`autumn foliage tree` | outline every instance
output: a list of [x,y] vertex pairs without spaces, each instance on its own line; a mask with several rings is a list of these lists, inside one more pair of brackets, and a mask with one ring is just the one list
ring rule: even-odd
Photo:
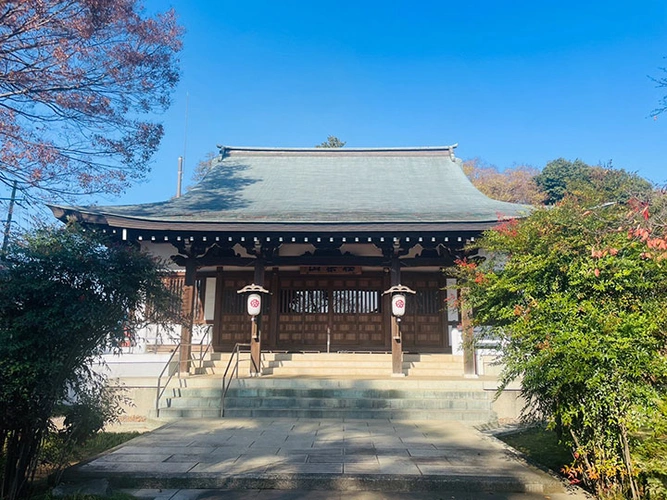
[[149,160],[163,134],[162,126],[154,120],[154,113],[166,109],[170,102],[170,94],[178,80],[177,54],[181,48],[182,28],[178,26],[174,11],[147,17],[136,0],[9,0],[0,3],[0,181],[11,185],[15,180],[20,189],[34,196],[68,196],[80,193],[119,192],[146,174]]
[[641,429],[652,428],[652,421],[661,419],[661,406],[667,395],[667,308],[667,198],[661,191],[605,199],[604,194],[619,188],[605,184],[604,178],[595,180],[592,191],[567,196],[552,208],[538,208],[526,219],[506,221],[484,235],[479,244],[490,256],[485,260],[463,262],[458,271],[480,324],[491,325],[490,329],[504,340],[502,387],[520,378],[528,415],[549,421],[572,446],[574,461],[566,470],[573,482],[583,482],[600,495],[619,494],[638,499],[642,494],[642,478],[646,470],[635,458]]
[[542,204],[546,198],[545,194],[540,190],[535,182],[535,178],[539,173],[538,169],[528,166],[517,166],[500,172],[497,167],[484,164],[479,158],[464,161],[463,166],[464,172],[475,186],[483,193],[491,198],[502,201],[534,205]]

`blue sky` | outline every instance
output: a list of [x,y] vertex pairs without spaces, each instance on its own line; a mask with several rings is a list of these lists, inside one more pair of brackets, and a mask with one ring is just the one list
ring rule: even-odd
[[185,184],[197,162],[218,144],[239,146],[310,147],[335,134],[351,147],[459,145],[457,155],[465,159],[478,157],[503,169],[521,163],[541,168],[554,157],[579,158],[591,164],[613,160],[613,165],[633,171],[656,182],[667,182],[667,113],[654,120],[649,115],[667,89],[658,89],[648,76],[667,76],[658,69],[667,65],[667,1],[475,1],[459,2],[437,1],[258,1],[148,0],[148,13],[174,6],[186,31],[182,56],[182,78],[169,111],[161,116],[166,134],[154,158],[151,177],[119,198],[97,200],[105,204],[149,202],[166,199],[175,194],[177,158],[185,153]]

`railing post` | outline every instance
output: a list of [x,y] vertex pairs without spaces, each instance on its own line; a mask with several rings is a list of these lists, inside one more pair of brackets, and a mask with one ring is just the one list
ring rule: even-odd
[[161,390],[160,380],[161,376],[160,378],[159,376],[157,384],[157,389],[155,406],[156,414],[156,418],[159,418],[159,414],[160,410],[159,405],[161,393],[160,388]]
[[[250,348],[250,344],[241,344],[237,343],[234,348],[222,377],[221,390],[220,413],[220,417],[224,417],[224,402],[226,394],[229,388],[235,373],[238,379],[238,367],[240,360],[240,352],[241,346]],[[229,381],[227,381],[227,375],[230,371],[230,367],[232,369],[230,374]],[[235,359],[234,367],[231,366]]]
[[[171,354],[162,370],[158,376],[157,383],[157,389],[155,406],[156,410],[156,417],[159,417],[160,409],[160,400],[164,391],[165,391],[174,375],[173,373],[168,373],[168,378],[163,388],[161,381],[162,376],[165,374],[165,371],[169,372],[170,367],[173,360],[177,353],[179,357],[178,365],[180,366],[180,357],[181,349],[180,351],[181,344],[178,344],[175,349]],[[176,372],[180,378],[180,373],[177,368]]]

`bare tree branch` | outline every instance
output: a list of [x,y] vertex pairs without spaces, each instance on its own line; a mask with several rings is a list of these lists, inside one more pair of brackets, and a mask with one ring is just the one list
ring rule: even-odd
[[180,50],[182,30],[178,25],[173,11],[151,17],[144,17],[138,0],[8,0],[0,4],[0,179],[18,181],[22,190],[30,190],[35,197],[45,197],[103,192],[120,193],[134,181],[142,179],[148,171],[147,162],[160,141],[163,128],[149,117],[165,109],[170,104],[170,94],[178,80],[177,55]]

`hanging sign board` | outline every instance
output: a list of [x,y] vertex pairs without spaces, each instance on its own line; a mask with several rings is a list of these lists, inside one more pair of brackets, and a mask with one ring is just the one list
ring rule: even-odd
[[319,275],[335,274],[338,275],[357,275],[361,274],[361,266],[300,266],[300,274]]

